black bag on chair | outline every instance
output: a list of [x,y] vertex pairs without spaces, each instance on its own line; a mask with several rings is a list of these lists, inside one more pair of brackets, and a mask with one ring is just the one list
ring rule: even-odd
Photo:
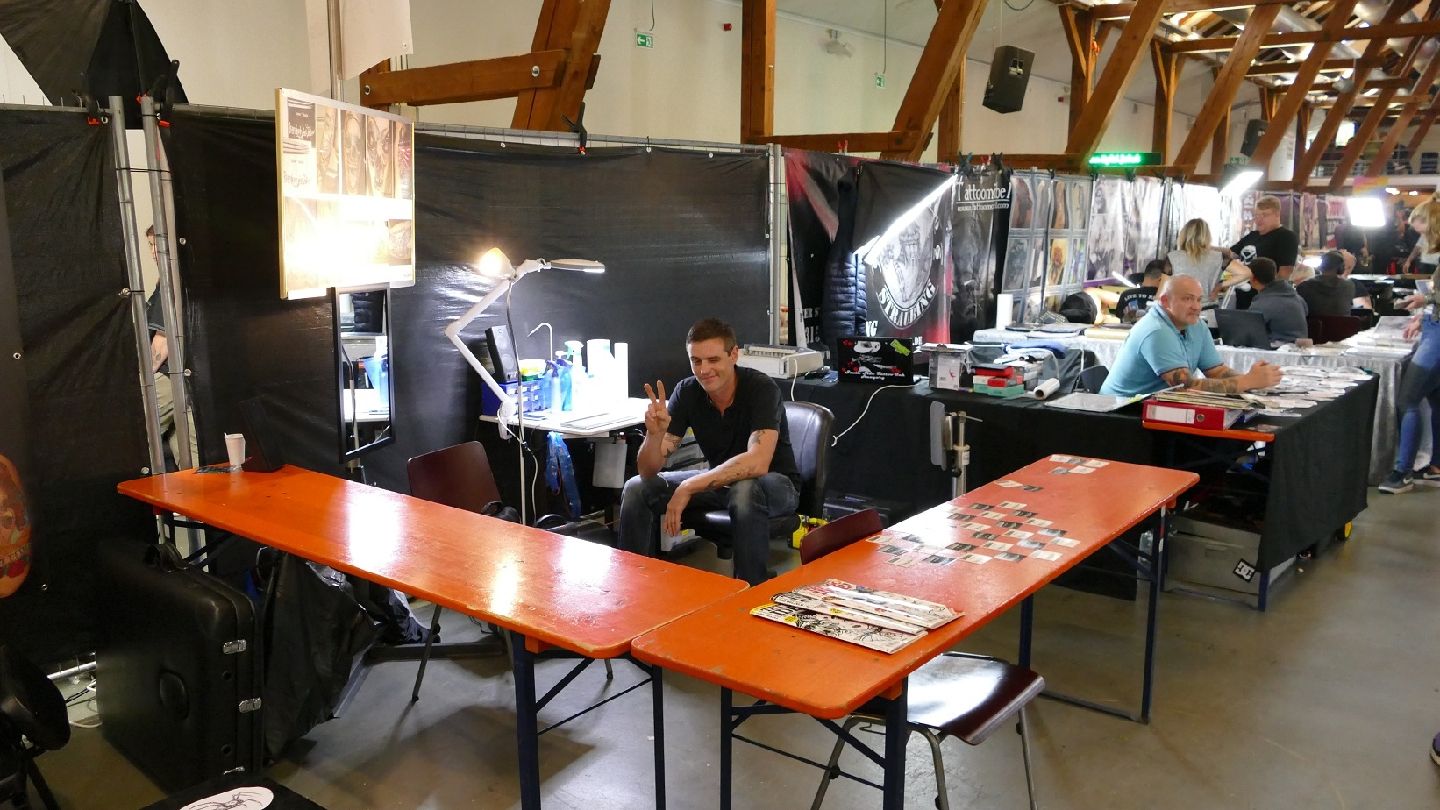
[[119,539],[100,544],[99,647],[97,651],[97,701],[104,737],[165,790],[175,791],[237,769],[256,774],[261,766],[261,653],[254,608],[249,597],[218,579],[186,565],[174,547]]

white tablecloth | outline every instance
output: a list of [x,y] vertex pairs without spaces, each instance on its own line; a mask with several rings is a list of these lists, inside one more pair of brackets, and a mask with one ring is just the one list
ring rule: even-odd
[[[1398,438],[1398,417],[1396,406],[1401,375],[1408,352],[1396,346],[1407,317],[1384,317],[1378,326],[1352,338],[1345,352],[1337,352],[1324,348],[1302,352],[1285,352],[1223,346],[1216,347],[1224,363],[1236,371],[1245,372],[1257,361],[1264,360],[1279,366],[1313,366],[1324,367],[1359,366],[1375,373],[1379,376],[1369,476],[1372,485],[1381,482],[1393,466]],[[1039,339],[1055,341],[1066,347],[1082,348],[1093,353],[1100,364],[1112,367],[1124,341],[1116,338],[1097,338],[1084,335],[1064,336],[999,329],[977,330],[972,343],[1014,343]],[[1429,462],[1430,449],[1428,407],[1421,422],[1426,426],[1416,463],[1417,468]]]

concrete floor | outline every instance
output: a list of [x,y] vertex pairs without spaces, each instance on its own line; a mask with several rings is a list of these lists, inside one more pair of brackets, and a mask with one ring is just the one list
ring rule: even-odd
[[[1440,726],[1440,647],[1434,622],[1440,615],[1440,490],[1417,489],[1411,494],[1387,497],[1372,490],[1371,507],[1356,524],[1354,539],[1313,563],[1278,591],[1266,615],[1238,605],[1178,594],[1162,596],[1155,717],[1148,727],[1042,699],[1030,711],[1038,800],[1044,808],[1196,808],[1440,808],[1440,772],[1425,752]],[[434,664],[417,705],[408,701],[414,665],[395,663],[375,667],[348,713],[315,729],[270,770],[272,777],[329,808],[506,808],[517,806],[512,682],[498,659]],[[541,739],[543,789],[546,808],[639,808],[653,805],[648,691],[640,689]],[[1059,689],[1129,706],[1138,700],[1144,601],[1131,604],[1051,587],[1037,597],[1036,667]],[[666,681],[669,807],[714,808],[718,798],[718,692],[707,684],[672,675]],[[161,798],[160,791],[92,731],[77,730],[68,748],[42,756],[41,764],[66,808],[136,808]],[[977,748],[946,742],[951,807],[997,809],[1026,807],[1018,737],[1006,730]],[[820,772],[768,752],[736,744],[736,808],[799,808],[809,806]],[[808,718],[759,717],[747,731],[768,743],[824,759],[833,738]],[[617,661],[615,684],[606,685],[601,667],[592,667],[543,714],[553,721],[639,678],[633,667]],[[920,737],[911,737],[906,806],[931,807],[934,783],[927,749]],[[1011,614],[965,644],[966,649],[1013,656],[1018,620]],[[842,779],[831,787],[825,808],[877,808],[878,792]],[[564,662],[549,662],[540,668],[541,690],[563,672]],[[845,762],[876,779],[878,770],[852,753]],[[702,550],[690,562],[723,567]],[[464,620],[451,615],[446,627],[469,629]]]

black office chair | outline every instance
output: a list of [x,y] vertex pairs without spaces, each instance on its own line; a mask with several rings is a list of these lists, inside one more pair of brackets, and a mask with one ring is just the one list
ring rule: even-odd
[[1327,342],[1331,343],[1345,340],[1366,328],[1365,322],[1362,318],[1351,316],[1319,315],[1307,317],[1307,323],[1312,320],[1317,321],[1321,328],[1323,340],[1315,339],[1315,343]]
[[1108,377],[1108,369],[1104,366],[1092,366],[1080,372],[1075,388],[1079,391],[1089,393],[1099,393],[1102,386]]
[[59,690],[39,669],[6,646],[0,645],[0,800],[22,810],[28,807],[27,783],[33,783],[46,809],[58,810],[58,804],[34,761],[40,752],[62,748],[70,738],[67,708]]
[[1265,349],[1271,349],[1271,344],[1263,313],[1246,310],[1219,309],[1216,313],[1219,335],[1226,345],[1231,346]]
[[[827,454],[831,441],[833,414],[828,408],[809,402],[784,402],[790,441],[801,483],[796,514],[773,518],[770,522],[770,538],[789,538],[799,526],[799,515],[818,517],[822,513],[825,487]],[[698,535],[717,543],[717,555],[722,559],[733,558],[731,521],[728,511],[723,509],[707,511],[692,508],[682,515],[682,526],[693,529]]]
[[[1025,707],[1044,691],[1045,680],[1035,671],[994,658],[949,651],[927,663],[910,675],[907,690],[907,724],[912,732],[923,734],[930,746],[937,787],[936,806],[941,810],[949,810],[941,742],[951,735],[972,746],[984,742],[993,731],[1015,718],[1020,735],[1030,809],[1036,808],[1028,738],[1024,716]],[[801,542],[801,560],[806,563],[877,533],[882,526],[878,515],[873,509],[846,516],[809,532]],[[886,711],[879,700],[867,704],[847,719],[842,728],[848,736],[858,724],[884,725]],[[847,741],[838,736],[811,807],[819,810],[830,782],[839,774],[838,761]]]

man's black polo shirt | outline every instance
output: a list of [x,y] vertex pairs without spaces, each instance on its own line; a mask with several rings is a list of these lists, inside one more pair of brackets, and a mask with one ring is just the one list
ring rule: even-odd
[[737,366],[735,370],[737,386],[734,402],[723,414],[718,411],[696,378],[692,376],[681,381],[672,392],[668,402],[671,421],[668,432],[682,438],[687,429],[693,429],[702,453],[712,469],[747,450],[750,436],[755,430],[779,430],[779,436],[769,471],[787,475],[799,490],[800,482],[791,445],[779,388],[770,377],[756,370]]

